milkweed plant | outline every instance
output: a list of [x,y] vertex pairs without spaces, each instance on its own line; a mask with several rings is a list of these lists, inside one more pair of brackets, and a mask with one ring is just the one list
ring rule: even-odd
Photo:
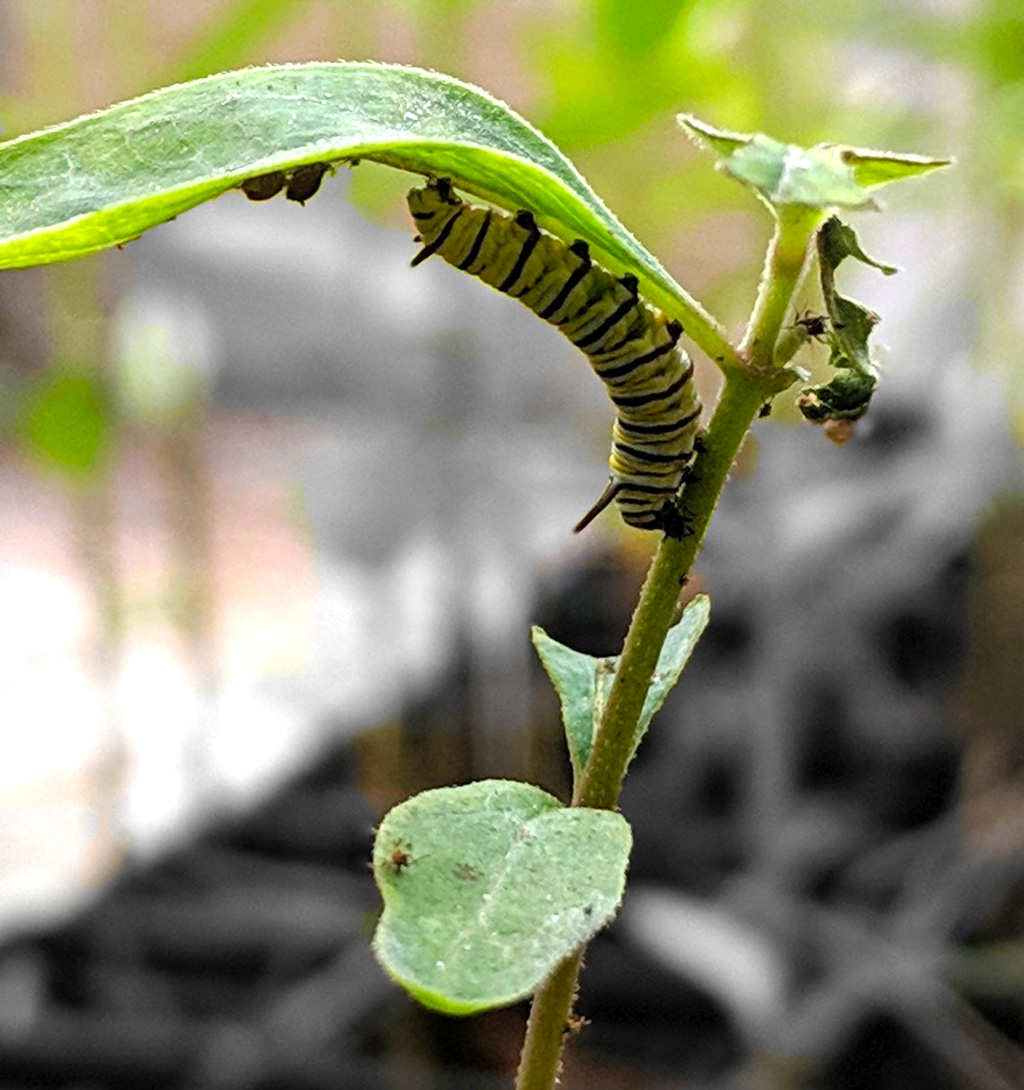
[[[753,421],[794,388],[801,413],[841,443],[867,409],[879,375],[867,342],[878,316],[836,290],[836,270],[847,258],[896,271],[866,256],[842,214],[875,206],[874,189],[945,165],[948,160],[825,144],[803,149],[764,135],[725,131],[681,114],[679,128],[767,207],[775,226],[749,321],[738,343],[623,226],[559,149],[516,113],[480,89],[438,73],[384,64],[338,62],[252,68],[172,86],[0,145],[0,268],[59,262],[125,243],[201,203],[239,187],[252,200],[312,198],[326,174],[363,158],[426,177],[434,212],[440,198],[456,211],[449,221],[416,224],[427,249],[523,300],[582,347],[617,405],[609,490],[598,505],[617,498],[622,516],[654,531],[654,555],[619,657],[597,660],[566,647],[534,628],[533,642],[559,696],[574,780],[570,805],[528,783],[492,780],[423,792],[392,809],[377,829],[372,865],[384,904],[372,945],[382,968],[421,1004],[459,1016],[533,998],[516,1084],[519,1090],[550,1090],[557,1081],[564,1041],[581,1024],[572,1012],[587,942],[614,917],[623,895],[632,834],[616,807],[627,768],[653,717],[675,684],[709,620],[709,600],[699,595],[680,608],[682,590],[737,452]],[[681,341],[703,352],[723,373],[721,393],[698,436],[690,368]],[[829,344],[829,379],[812,387],[795,360],[812,339]],[[794,300],[809,268],[817,266],[821,313],[796,313]]]

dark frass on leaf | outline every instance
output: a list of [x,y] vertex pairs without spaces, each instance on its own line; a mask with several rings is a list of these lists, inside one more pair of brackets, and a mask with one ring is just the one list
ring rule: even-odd
[[283,188],[287,199],[302,204],[316,194],[325,175],[331,169],[329,163],[320,162],[301,165],[291,172],[274,171],[248,178],[241,183],[241,189],[251,201],[265,201],[277,195]]

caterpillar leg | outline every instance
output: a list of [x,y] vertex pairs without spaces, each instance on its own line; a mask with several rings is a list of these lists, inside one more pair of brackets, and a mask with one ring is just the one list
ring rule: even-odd
[[682,511],[680,499],[676,497],[666,501],[657,514],[657,527],[661,529],[667,537],[681,540],[693,533],[693,527]]
[[605,508],[609,506],[623,486],[622,483],[610,478],[606,487],[595,503],[573,528],[573,533],[579,533],[589,525]]

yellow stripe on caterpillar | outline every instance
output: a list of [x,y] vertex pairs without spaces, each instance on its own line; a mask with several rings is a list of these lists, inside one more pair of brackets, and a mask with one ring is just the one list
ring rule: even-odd
[[415,266],[433,254],[519,300],[581,348],[617,408],[610,462],[611,479],[600,498],[574,528],[577,533],[614,500],[628,525],[681,537],[686,531],[676,502],[693,454],[701,407],[692,378],[693,364],[678,343],[683,327],[640,297],[635,276],[617,277],[594,260],[582,239],[569,244],[541,229],[528,209],[514,214],[468,204],[455,194],[449,180],[442,177],[410,191],[407,201],[423,247],[411,262]]

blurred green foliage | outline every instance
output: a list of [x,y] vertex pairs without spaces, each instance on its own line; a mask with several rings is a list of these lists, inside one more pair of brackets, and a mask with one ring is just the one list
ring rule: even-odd
[[113,444],[113,427],[109,401],[96,372],[58,365],[41,374],[23,399],[20,421],[26,452],[36,461],[48,469],[54,469],[74,479],[87,477],[105,467]]
[[[747,311],[755,288],[756,266],[769,226],[765,212],[707,165],[674,127],[674,114],[691,111],[720,126],[767,133],[806,147],[822,141],[954,155],[961,167],[925,187],[891,197],[893,207],[939,207],[949,220],[991,213],[964,279],[974,287],[979,322],[978,361],[999,376],[1024,415],[1014,276],[1024,259],[1024,12],[1018,0],[984,0],[967,4],[895,5],[883,0],[852,4],[788,0],[544,0],[526,5],[504,0],[225,0],[169,6],[96,3],[91,24],[74,0],[51,0],[46,5],[18,4],[7,11],[8,77],[0,86],[0,114],[9,135],[208,71],[270,61],[369,58],[422,65],[470,80],[505,98],[564,149],[626,225],[726,322],[738,321]],[[374,214],[404,227],[403,180],[381,170],[352,174],[352,198]]]

